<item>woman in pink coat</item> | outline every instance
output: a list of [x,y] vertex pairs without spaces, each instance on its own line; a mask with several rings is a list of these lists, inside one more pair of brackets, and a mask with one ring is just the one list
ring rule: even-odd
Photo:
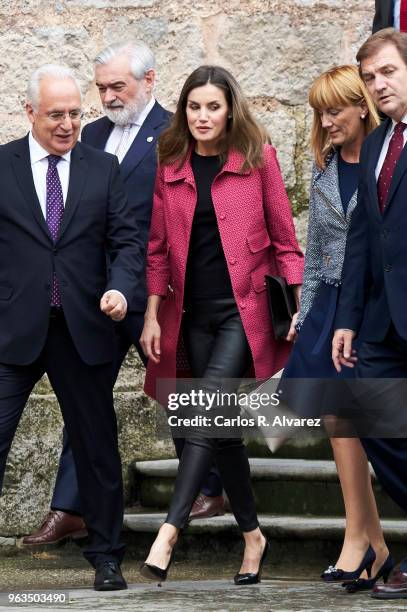
[[[289,284],[298,287],[302,281],[303,257],[296,240],[290,207],[273,146],[265,144],[266,135],[253,118],[240,88],[231,74],[220,67],[202,66],[190,75],[185,83],[170,127],[161,135],[159,143],[159,161],[147,258],[147,283],[149,297],[141,343],[149,360],[145,388],[147,393],[166,406],[167,392],[159,386],[160,379],[171,379],[188,369],[194,378],[202,379],[206,390],[217,391],[225,378],[237,381],[253,366],[256,379],[267,378],[284,366],[290,348],[289,341],[274,341],[264,282],[265,273],[284,276]],[[204,427],[198,427],[187,437],[180,461],[174,493],[166,521],[162,526],[141,570],[144,577],[161,581],[166,579],[173,549],[180,529],[184,527],[202,481],[215,458],[234,514],[245,540],[245,550],[242,565],[234,580],[237,585],[259,582],[262,564],[269,546],[259,527],[251,485],[248,458],[241,438],[210,438]],[[202,415],[208,415],[205,406],[201,408]]]

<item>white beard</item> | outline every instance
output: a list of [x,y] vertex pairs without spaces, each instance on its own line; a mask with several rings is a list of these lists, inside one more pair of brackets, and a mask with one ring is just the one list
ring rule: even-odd
[[123,126],[136,121],[149,101],[145,92],[140,91],[134,101],[123,106],[118,106],[118,107],[103,105],[104,112],[110,121],[119,126]]

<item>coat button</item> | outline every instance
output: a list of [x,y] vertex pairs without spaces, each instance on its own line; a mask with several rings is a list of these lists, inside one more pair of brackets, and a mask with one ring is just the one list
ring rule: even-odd
[[227,217],[226,216],[224,213],[220,213],[219,216],[220,219],[223,220]]
[[240,301],[239,304],[242,309],[246,307],[246,302],[244,301]]
[[390,272],[392,268],[392,266],[388,264],[387,263],[384,267],[384,271],[386,272]]
[[232,265],[236,264],[237,262],[236,258],[232,257],[229,259],[229,263]]
[[388,231],[385,229],[382,230],[382,234],[381,234],[383,239],[386,239],[388,236]]

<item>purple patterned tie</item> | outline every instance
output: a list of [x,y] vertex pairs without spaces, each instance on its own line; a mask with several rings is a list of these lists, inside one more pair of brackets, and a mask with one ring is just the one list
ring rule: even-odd
[[[62,157],[54,155],[48,155],[48,168],[46,178],[46,222],[54,242],[56,241],[60,225],[64,210],[63,194],[59,175],[56,166]],[[59,289],[58,280],[54,272],[51,297],[51,306],[61,307],[61,298]]]

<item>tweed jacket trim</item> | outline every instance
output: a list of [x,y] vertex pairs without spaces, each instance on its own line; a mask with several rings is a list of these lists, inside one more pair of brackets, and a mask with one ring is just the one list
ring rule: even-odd
[[321,282],[337,286],[340,285],[348,231],[353,211],[357,203],[357,190],[353,195],[348,205],[346,215],[343,210],[339,187],[338,166],[338,152],[334,151],[328,158],[326,168],[322,170],[313,165],[309,205],[308,233],[304,276],[299,317],[297,325],[300,327],[312,305]]

